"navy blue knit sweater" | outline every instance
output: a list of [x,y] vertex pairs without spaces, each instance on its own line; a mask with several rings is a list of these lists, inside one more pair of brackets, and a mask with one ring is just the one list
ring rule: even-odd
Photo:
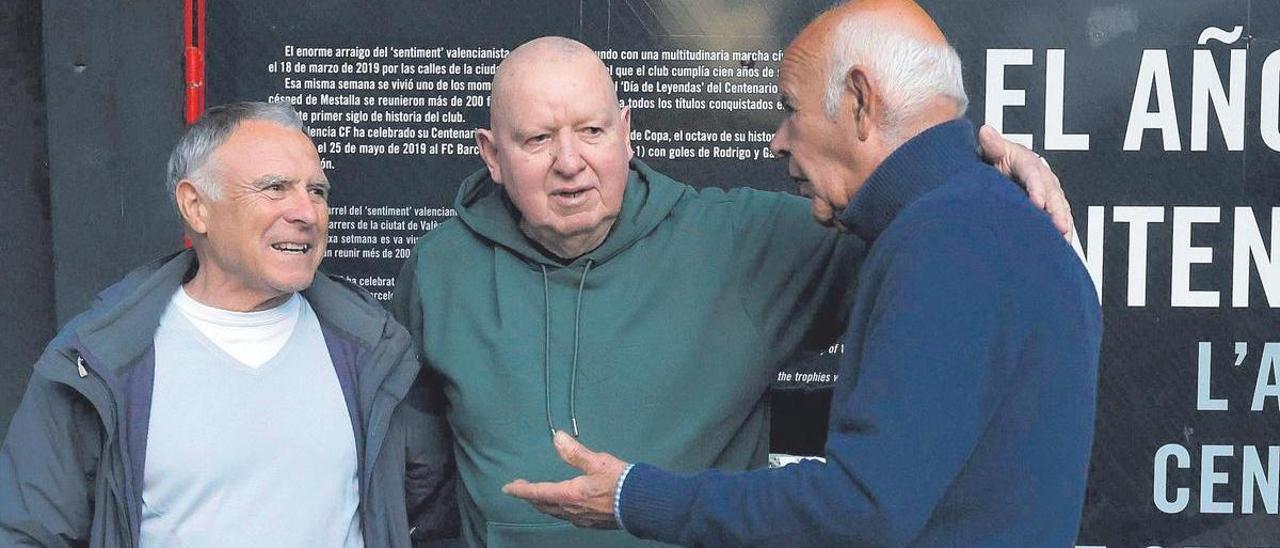
[[624,526],[636,536],[687,545],[710,546],[1071,546],[1078,531],[1093,432],[1101,321],[1096,292],[1083,266],[1043,212],[1032,206],[1021,191],[976,157],[972,124],[958,119],[931,128],[898,148],[880,165],[841,215],[842,221],[871,245],[861,273],[832,404],[824,462],[809,461],[778,469],[729,474],[712,471],[685,477],[639,463],[626,477],[619,510]]

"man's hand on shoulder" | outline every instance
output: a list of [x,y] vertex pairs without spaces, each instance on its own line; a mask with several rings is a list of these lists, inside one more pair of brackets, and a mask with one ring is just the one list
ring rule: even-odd
[[1070,206],[1058,178],[1043,158],[1029,149],[1004,138],[992,127],[985,125],[980,128],[978,136],[979,146],[982,159],[1025,188],[1032,203],[1049,214],[1055,226],[1069,242],[1072,238],[1074,227]]

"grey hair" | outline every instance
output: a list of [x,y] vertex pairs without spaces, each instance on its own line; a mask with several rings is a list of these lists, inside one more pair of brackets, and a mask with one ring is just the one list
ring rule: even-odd
[[169,194],[174,197],[178,185],[183,179],[192,181],[202,193],[215,201],[221,197],[221,186],[204,172],[213,151],[227,140],[240,123],[250,120],[263,120],[306,133],[306,129],[294,108],[289,103],[236,102],[209,108],[195,124],[191,125],[175,145],[168,161],[166,183]]
[[847,73],[855,65],[865,65],[877,81],[884,112],[883,129],[894,140],[901,140],[903,124],[917,118],[930,100],[940,96],[952,99],[956,104],[956,116],[962,116],[969,104],[964,89],[960,57],[950,45],[927,42],[908,35],[873,17],[852,14],[842,19],[832,34],[824,109],[829,119],[836,116]]

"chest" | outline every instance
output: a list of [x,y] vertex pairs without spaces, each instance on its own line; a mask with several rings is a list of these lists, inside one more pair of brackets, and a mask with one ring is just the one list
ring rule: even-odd
[[[774,362],[772,345],[759,335],[759,326],[745,313],[743,290],[728,281],[726,261],[714,253],[674,260],[681,254],[651,253],[642,246],[628,251],[627,258],[587,269],[582,265],[542,269],[508,254],[496,253],[489,262],[469,271],[467,284],[451,284],[449,290],[424,298],[424,349],[428,362],[444,375],[454,425],[483,425],[473,435],[499,437],[510,431],[547,432],[548,414],[553,427],[568,429],[575,414],[583,428],[638,430],[644,417],[669,424],[672,417],[693,416],[705,421],[725,420],[709,409],[732,413],[751,408],[764,391]],[[697,407],[682,413],[681,406]]]
[[156,340],[156,362],[147,434],[144,491],[154,494],[182,486],[215,484],[229,487],[272,479],[272,473],[305,474],[309,471],[346,470],[354,473],[357,461],[354,435],[341,387],[317,327],[295,334],[276,356],[257,368],[242,364],[194,332],[182,329],[165,331],[164,326]]

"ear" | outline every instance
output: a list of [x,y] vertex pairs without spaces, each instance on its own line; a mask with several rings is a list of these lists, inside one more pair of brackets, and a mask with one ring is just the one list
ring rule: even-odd
[[201,194],[194,182],[188,179],[183,179],[178,184],[175,190],[175,197],[180,215],[190,230],[196,234],[205,235],[208,230],[207,220],[209,213],[208,209],[209,203],[208,198]]
[[475,134],[476,142],[482,159],[485,163],[491,175],[491,179],[499,185],[503,184],[500,164],[497,157],[498,153],[494,135],[490,129],[478,128]]
[[631,124],[630,111],[631,113],[630,107],[622,107],[620,114],[620,129],[622,132],[628,154],[628,161],[634,157],[634,151],[630,139]]
[[869,139],[871,130],[879,114],[879,97],[873,88],[867,69],[860,65],[855,65],[847,73],[844,81],[846,92],[850,95],[855,125],[857,137],[861,142]]

